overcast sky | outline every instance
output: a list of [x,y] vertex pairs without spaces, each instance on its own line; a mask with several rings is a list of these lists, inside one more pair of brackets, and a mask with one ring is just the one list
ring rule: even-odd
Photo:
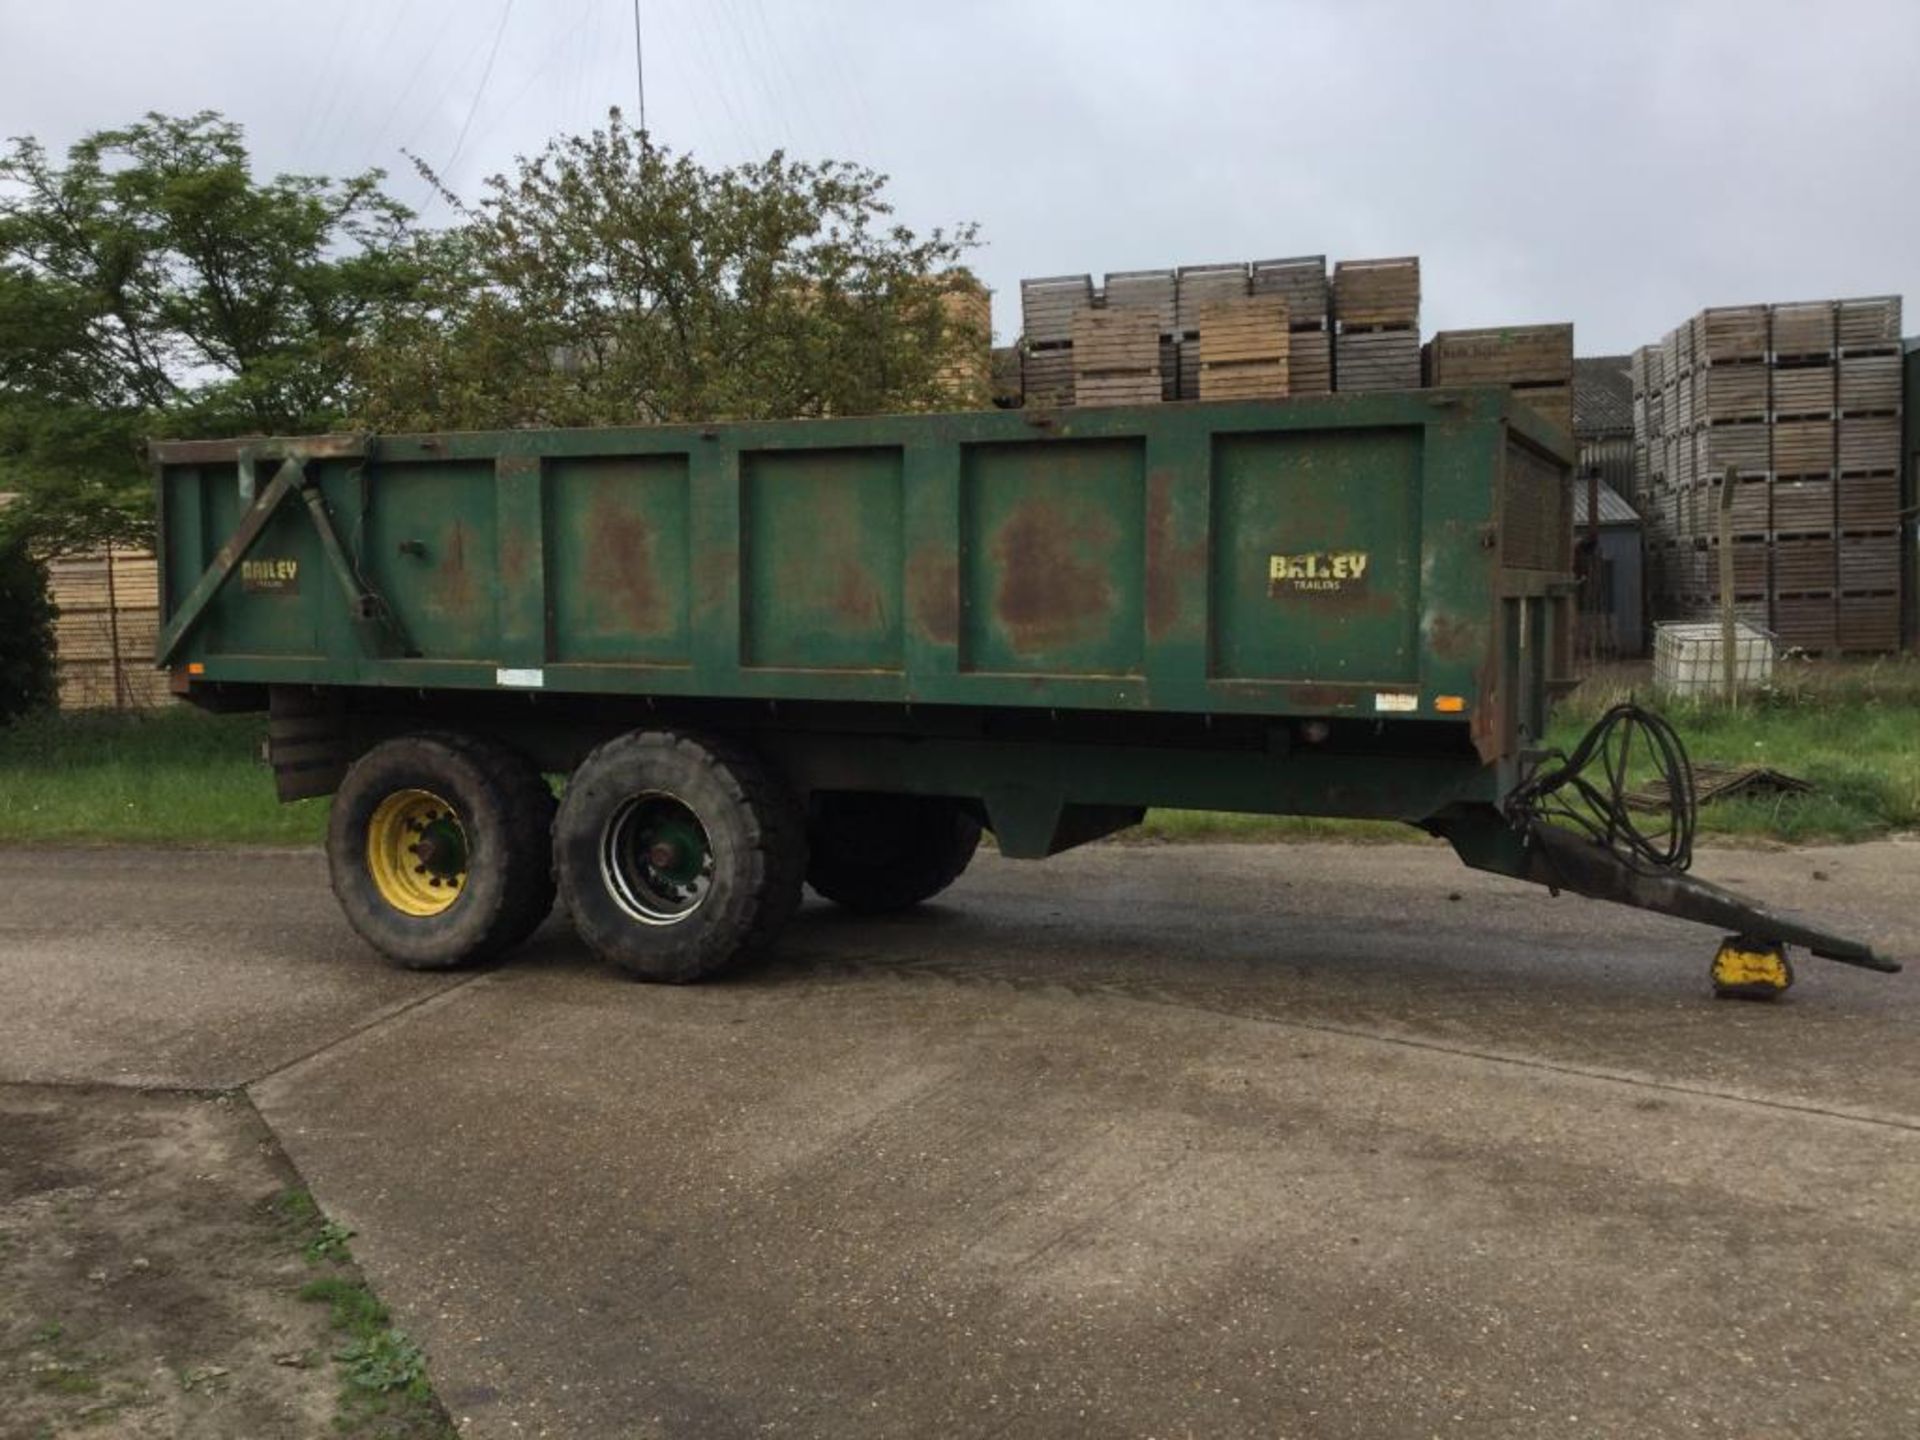
[[[1920,148],[1913,136],[1920,0],[1690,3],[1311,0],[1057,3],[1045,0],[640,0],[648,123],[659,141],[722,164],[783,147],[796,155],[860,160],[888,173],[901,219],[918,228],[971,218],[987,243],[975,266],[995,289],[1000,338],[1017,331],[1020,277],[1296,255],[1423,257],[1424,329],[1574,319],[1581,353],[1617,352],[1652,339],[1702,305],[1920,290]],[[425,208],[430,199],[401,150],[446,166],[460,193],[557,132],[587,128],[635,96],[632,0],[0,0],[0,135],[33,134],[52,147],[146,111],[220,110],[245,125],[261,168],[330,173],[384,166],[401,198]]]

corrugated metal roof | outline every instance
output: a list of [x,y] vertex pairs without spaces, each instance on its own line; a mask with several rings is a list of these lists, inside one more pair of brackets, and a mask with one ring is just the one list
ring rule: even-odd
[[[1630,503],[1602,481],[1598,486],[1600,521],[1602,526],[1618,524],[1641,524],[1641,519]],[[1569,479],[1576,529],[1590,525],[1588,503],[1588,484],[1585,478],[1576,474]]]
[[1572,392],[1573,428],[1577,436],[1615,431],[1631,431],[1633,424],[1630,355],[1576,358],[1574,365]]

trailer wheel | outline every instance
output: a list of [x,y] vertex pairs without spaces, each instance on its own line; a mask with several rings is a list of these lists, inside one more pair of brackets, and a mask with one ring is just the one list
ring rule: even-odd
[[333,801],[327,847],[332,888],[350,924],[368,943],[408,969],[448,969],[494,957],[530,934],[551,906],[551,792],[531,764],[499,746],[466,735],[439,733],[396,738],[375,746],[352,765]]
[[601,745],[583,762],[566,787],[555,824],[555,858],[561,893],[584,940],[595,952],[643,980],[676,983],[700,980],[764,951],[796,910],[805,863],[805,835],[799,810],[782,784],[751,757],[717,741],[667,732],[632,732]]
[[840,792],[817,795],[810,815],[808,884],[822,897],[853,911],[880,913],[909,909],[946,889],[967,869],[981,838],[981,824],[962,804],[950,799],[903,795]]

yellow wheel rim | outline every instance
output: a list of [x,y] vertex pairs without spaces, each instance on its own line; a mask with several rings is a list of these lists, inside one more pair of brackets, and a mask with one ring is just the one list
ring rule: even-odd
[[372,813],[367,832],[367,861],[369,873],[382,899],[404,914],[427,918],[444,912],[457,901],[467,881],[468,841],[456,810],[442,798],[424,789],[404,789],[388,795]]

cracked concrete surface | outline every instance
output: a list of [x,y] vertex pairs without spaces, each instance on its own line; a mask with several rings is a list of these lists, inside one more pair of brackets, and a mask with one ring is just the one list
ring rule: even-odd
[[[245,1087],[405,1325],[428,1344],[440,1393],[469,1435],[1887,1436],[1920,1433],[1920,1287],[1911,1258],[1920,1221],[1920,987],[1809,960],[1784,1004],[1717,1004],[1705,994],[1710,932],[1466,872],[1437,847],[1108,847],[1029,867],[985,856],[945,901],[916,916],[858,921],[809,905],[773,963],[728,982],[684,990],[633,986],[588,957],[559,919],[503,967],[469,977],[389,971],[335,917],[317,855],[0,851],[0,1079]],[[1703,874],[1844,923],[1896,956],[1920,957],[1920,845],[1892,842],[1830,851],[1705,853]]]

